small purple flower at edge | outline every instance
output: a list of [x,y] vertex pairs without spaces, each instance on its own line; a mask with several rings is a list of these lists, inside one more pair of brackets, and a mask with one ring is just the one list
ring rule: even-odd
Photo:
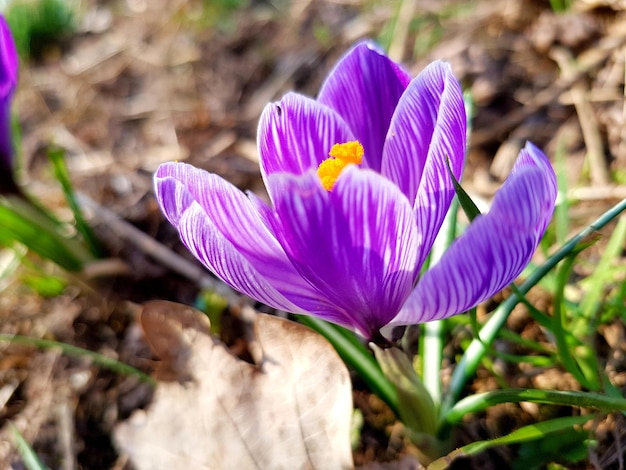
[[369,42],[361,42],[348,52],[328,76],[316,100],[291,92],[279,102],[267,105],[259,121],[258,140],[262,176],[271,201],[269,205],[251,193],[245,194],[220,177],[183,163],[165,163],[155,173],[156,196],[166,217],[177,228],[184,244],[205,266],[233,288],[273,308],[315,316],[348,327],[369,339],[380,340],[383,326],[415,324],[445,318],[472,308],[512,282],[529,262],[551,218],[556,198],[556,177],[545,154],[529,142],[521,152],[509,177],[496,195],[490,212],[477,218],[435,265],[420,277],[420,271],[455,193],[447,162],[457,180],[462,176],[466,147],[466,118],[461,89],[448,64],[436,60],[414,79]]
[[15,185],[12,174],[13,168],[13,157],[11,123],[11,104],[14,92],[17,85],[18,67],[18,56],[11,32],[5,19],[0,14],[0,191],[7,191],[15,189]]

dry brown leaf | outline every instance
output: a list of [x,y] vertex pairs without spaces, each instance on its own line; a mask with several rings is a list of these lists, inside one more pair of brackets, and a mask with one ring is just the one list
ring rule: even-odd
[[[304,326],[272,316],[258,314],[255,325],[257,339],[263,350],[264,360],[259,367],[237,359],[220,343],[207,334],[203,315],[187,307],[167,302],[148,303],[142,315],[142,323],[151,346],[183,369],[190,380],[184,383],[174,382],[159,383],[152,403],[147,411],[136,411],[129,420],[117,426],[114,435],[118,447],[129,455],[136,469],[228,469],[336,469],[352,467],[349,433],[352,408],[350,379],[347,369],[330,344],[322,337]],[[193,320],[190,315],[202,316]],[[173,350],[163,348],[170,344]],[[178,357],[173,359],[174,349]]]

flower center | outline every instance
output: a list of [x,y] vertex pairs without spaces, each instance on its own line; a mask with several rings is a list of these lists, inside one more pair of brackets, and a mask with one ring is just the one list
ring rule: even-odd
[[353,141],[340,144],[334,144],[329,153],[330,158],[323,160],[318,167],[317,173],[321,181],[323,186],[326,190],[331,191],[342,170],[349,164],[360,164],[364,153],[363,146],[357,141]]

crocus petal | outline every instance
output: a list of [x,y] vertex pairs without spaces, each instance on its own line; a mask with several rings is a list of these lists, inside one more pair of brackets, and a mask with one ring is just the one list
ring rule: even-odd
[[390,125],[383,156],[382,173],[396,183],[410,200],[414,202],[418,231],[422,236],[419,264],[423,262],[440,228],[454,194],[454,188],[449,172],[449,167],[456,179],[460,179],[463,171],[466,146],[466,116],[461,88],[447,63],[436,61],[431,64],[411,82],[399,103]]
[[326,159],[333,145],[354,140],[354,138],[345,122],[336,112],[310,98],[290,92],[280,102],[267,105],[262,114],[258,129],[258,144],[260,156],[261,170],[266,186],[268,182],[267,176],[275,172],[285,172],[297,175],[318,167],[322,160]]
[[385,137],[391,118],[399,99],[410,81],[410,75],[390,59],[371,42],[361,42],[342,58],[328,76],[320,91],[318,100],[337,111],[347,122],[355,136],[362,144],[365,152],[363,165],[376,171],[380,171],[381,159]]
[[474,220],[467,230],[446,252],[439,263],[426,272],[398,315],[390,324],[412,324],[444,318],[467,310],[487,299],[513,281],[529,262],[552,216],[557,192],[556,177],[546,157],[530,143],[521,153],[514,170],[495,197],[490,212]]
[[0,14],[0,98],[3,99],[12,94],[17,84],[18,68],[18,56],[15,44],[8,25],[5,19]]
[[348,324],[365,336],[370,338],[395,315],[410,292],[416,274],[415,257],[418,243],[412,207],[395,185],[374,172],[350,165],[342,173],[331,192],[324,190],[314,171],[296,178],[285,174],[273,175],[272,187],[276,190],[274,200],[277,221],[276,235],[296,269],[312,284],[318,287],[336,308],[335,317],[342,317],[341,324]]
[[235,187],[218,176],[195,168],[183,163],[166,163],[159,167],[155,175],[155,187],[157,199],[168,220],[179,230],[182,241],[192,253],[210,270],[232,287],[259,301],[276,308],[304,313],[297,303],[309,304],[313,299],[320,304],[319,293],[300,277],[287,258],[283,250],[248,198]]
[[12,159],[13,153],[12,149],[11,128],[11,103],[14,91],[17,85],[18,63],[18,57],[16,47],[6,20],[0,14],[0,171],[2,174],[0,177],[0,190],[7,189],[6,187],[14,185],[12,174]]
[[[551,199],[553,203],[550,210],[551,215],[558,190],[556,178],[554,171],[546,155],[537,147],[532,142],[527,142],[524,149],[521,150],[511,171],[511,175],[523,170],[533,168],[546,175],[546,182],[549,193],[548,199]],[[527,220],[523,223],[530,225],[536,222],[536,231],[542,235],[545,231],[552,217],[550,216],[545,217],[545,213],[540,213],[540,217],[536,220]]]

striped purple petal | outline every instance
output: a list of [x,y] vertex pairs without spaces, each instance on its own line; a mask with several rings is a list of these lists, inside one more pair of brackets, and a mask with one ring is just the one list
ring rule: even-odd
[[337,64],[328,76],[319,93],[318,100],[336,111],[346,121],[356,138],[364,147],[364,166],[380,172],[381,159],[386,135],[393,114],[400,98],[411,78],[400,66],[392,61],[371,42],[362,42],[349,51]]
[[277,172],[285,172],[298,175],[318,166],[322,160],[328,158],[329,152],[334,144],[355,140],[353,135],[343,120],[336,112],[312,99],[295,93],[289,93],[280,102],[267,105],[262,114],[258,129],[258,144],[260,156],[261,170],[266,186],[268,182],[267,176]]
[[291,261],[301,275],[320,290],[335,307],[332,320],[355,329],[370,338],[397,313],[410,291],[416,275],[415,259],[418,243],[413,212],[408,201],[391,182],[371,171],[348,166],[341,175],[332,191],[325,191],[314,171],[299,178],[288,175],[275,175],[272,186],[275,190],[274,202],[277,219],[276,234]]
[[302,279],[288,260],[282,248],[256,209],[257,201],[253,205],[247,197],[235,187],[221,178],[183,163],[167,163],[160,166],[155,175],[155,188],[157,199],[166,217],[179,231],[183,243],[205,266],[233,288],[272,307],[300,313],[306,313],[300,304],[307,306],[312,302],[324,303],[318,292]]
[[466,117],[462,91],[448,64],[436,60],[413,80],[399,102],[388,133],[383,156],[382,173],[396,183],[414,205],[418,230],[422,237],[418,263],[422,265],[440,228],[454,194],[454,187],[449,173],[448,164],[457,180],[462,177],[466,147]]
[[0,14],[0,98],[4,99],[12,94],[17,84],[18,70],[19,61],[15,44],[9,27],[4,17]]
[[0,177],[0,189],[5,186],[4,181],[8,184],[12,184],[12,162],[13,154],[11,132],[11,105],[13,94],[17,85],[18,73],[18,57],[16,47],[6,20],[0,14],[0,170],[3,174]]
[[438,264],[426,272],[400,312],[390,324],[413,324],[441,319],[467,310],[492,296],[514,280],[529,262],[552,216],[557,192],[556,177],[545,155],[530,143],[521,151],[513,172],[495,196],[490,212],[474,220],[465,233],[451,245]]

